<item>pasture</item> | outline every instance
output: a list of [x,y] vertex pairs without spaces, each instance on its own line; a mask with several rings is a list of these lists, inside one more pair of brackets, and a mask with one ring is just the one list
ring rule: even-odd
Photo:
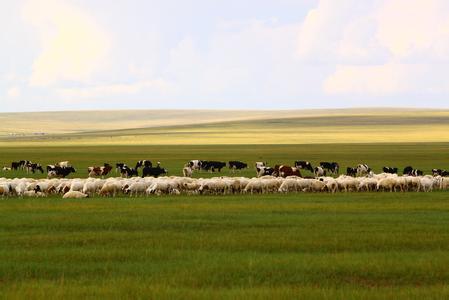
[[305,194],[213,197],[175,196],[140,198],[91,199],[69,201],[58,198],[32,199],[4,199],[0,201],[0,293],[4,299],[25,298],[37,299],[58,298],[90,298],[227,299],[317,298],[326,299],[439,299],[449,297],[449,205],[447,192],[392,194],[388,193],[353,194]]
[[[343,172],[347,166],[355,166],[360,163],[367,163],[375,172],[380,173],[383,166],[392,166],[397,167],[401,170],[408,165],[418,168],[431,175],[431,168],[449,169],[449,143],[408,143],[406,144],[322,144],[300,145],[177,145],[113,146],[67,146],[63,147],[55,146],[22,146],[4,147],[0,149],[0,166],[9,166],[14,161],[25,159],[45,165],[67,160],[77,168],[77,173],[68,177],[87,177],[87,167],[95,165],[102,165],[106,162],[113,164],[117,162],[124,162],[133,167],[138,160],[149,159],[154,163],[160,161],[162,166],[168,169],[170,175],[182,176],[182,166],[191,159],[214,160],[226,161],[233,160],[239,160],[249,163],[249,168],[235,175],[251,177],[255,176],[254,161],[263,161],[272,166],[276,164],[284,164],[293,165],[295,160],[310,160],[315,166],[321,161],[335,161],[339,162]],[[12,178],[33,176],[40,178],[45,178],[46,174],[27,175],[25,171],[16,172],[2,172],[1,176]],[[210,177],[220,175],[233,176],[226,167],[221,173],[195,173],[194,177]],[[303,171],[303,175],[312,175],[307,171]],[[118,176],[113,171],[111,176]]]

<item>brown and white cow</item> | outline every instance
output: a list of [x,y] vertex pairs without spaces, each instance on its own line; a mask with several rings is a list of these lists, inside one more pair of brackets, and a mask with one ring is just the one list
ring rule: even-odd
[[276,165],[274,169],[275,169],[275,172],[276,176],[285,177],[283,178],[290,176],[295,176],[302,177],[300,172],[299,168],[287,166],[288,165]]

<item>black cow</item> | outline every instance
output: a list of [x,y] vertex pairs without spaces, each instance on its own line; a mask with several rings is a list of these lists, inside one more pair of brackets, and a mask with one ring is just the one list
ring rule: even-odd
[[238,161],[229,161],[228,163],[229,169],[234,170],[232,171],[244,169],[248,167],[247,163],[245,163]]
[[439,169],[433,169],[432,172],[433,176],[440,176],[445,177],[449,176],[449,172],[445,170]]
[[338,174],[339,172],[339,168],[340,168],[338,163],[336,162],[320,162],[320,166],[324,169],[333,174]]
[[307,161],[295,161],[294,165],[295,165],[296,168],[301,169],[309,170],[310,172],[314,172],[314,168],[313,168],[311,163]]
[[149,160],[141,160],[136,163],[135,169],[137,169],[141,167],[152,167],[153,165],[151,161]]
[[213,161],[208,161],[204,162],[203,160],[202,165],[202,169],[206,170],[207,171],[215,172],[215,170],[219,170],[217,171],[220,172],[222,171],[220,170],[226,166],[226,163],[225,162]]
[[346,175],[349,176],[356,177],[357,173],[357,168],[347,167],[347,170]]
[[398,168],[387,167],[383,167],[383,172],[386,173],[393,174],[397,174],[398,172]]
[[143,172],[142,177],[152,176],[153,177],[157,177],[161,175],[169,173],[168,172],[168,170],[164,168],[161,168],[158,164],[158,166],[153,168],[148,166],[144,167],[142,171]]
[[11,169],[16,171],[17,170],[18,170],[21,165],[20,162],[12,162],[11,165]]
[[411,175],[412,170],[413,172],[413,168],[412,166],[408,166],[406,167],[405,167],[403,171],[403,175]]

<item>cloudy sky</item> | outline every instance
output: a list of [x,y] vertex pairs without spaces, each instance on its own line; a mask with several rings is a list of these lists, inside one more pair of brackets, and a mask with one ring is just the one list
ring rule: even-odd
[[449,107],[449,0],[284,0],[80,0],[1,0],[0,21],[0,111],[22,111],[141,108],[239,108],[270,109],[383,106],[424,107]]

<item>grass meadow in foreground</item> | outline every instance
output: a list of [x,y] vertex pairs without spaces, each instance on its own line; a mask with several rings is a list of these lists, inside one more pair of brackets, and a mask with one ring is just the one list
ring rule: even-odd
[[[329,144],[297,145],[170,145],[148,146],[89,146],[41,147],[37,146],[5,147],[0,148],[0,166],[10,166],[12,161],[29,160],[45,165],[68,160],[74,165],[78,172],[70,176],[86,178],[88,166],[101,165],[106,162],[113,164],[117,162],[124,162],[133,167],[138,160],[149,159],[154,163],[160,161],[162,166],[168,169],[170,175],[182,175],[182,169],[185,163],[193,159],[226,161],[233,160],[239,160],[249,163],[249,168],[232,175],[226,167],[221,173],[195,173],[194,177],[205,177],[229,175],[255,177],[254,162],[259,161],[267,162],[271,166],[278,164],[293,165],[295,160],[310,160],[314,166],[323,161],[338,161],[344,173],[347,166],[355,166],[360,163],[366,163],[377,173],[381,172],[383,166],[399,167],[400,170],[409,165],[420,169],[429,174],[432,168],[449,169],[449,143],[443,143],[407,143],[405,144]],[[0,172],[0,177],[35,177],[44,178],[47,174],[28,174],[24,171],[12,172]],[[303,175],[310,176],[309,171],[303,171]],[[119,176],[113,172],[111,176]]]
[[199,196],[176,196],[141,198],[95,198],[79,200],[63,200],[59,198],[35,199],[23,199],[13,198],[0,200],[0,296],[5,299],[24,298],[81,298],[85,297],[163,299],[257,298],[262,299],[283,298],[368,299],[444,299],[449,297],[449,197],[446,192],[425,193],[310,194],[203,197]]

